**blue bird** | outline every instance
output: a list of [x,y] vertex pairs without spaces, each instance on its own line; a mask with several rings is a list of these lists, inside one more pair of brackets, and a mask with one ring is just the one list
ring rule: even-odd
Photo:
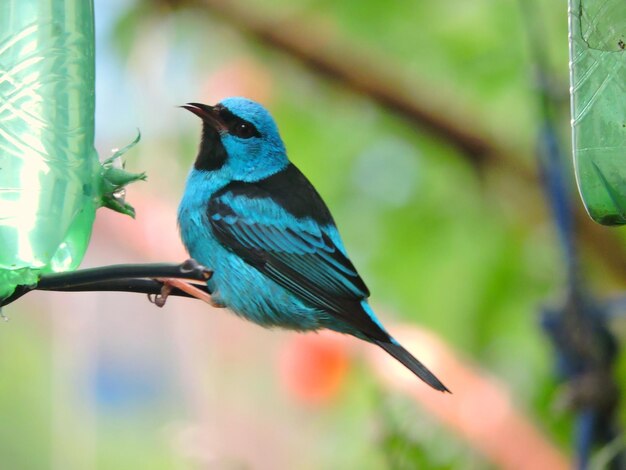
[[369,291],[348,257],[331,214],[315,188],[289,160],[274,119],[262,105],[242,97],[231,97],[214,106],[191,102],[182,107],[202,118],[203,126],[201,143],[178,210],[178,222],[183,242],[192,258],[214,271],[208,285],[214,305],[228,308],[238,315],[265,327],[280,327],[301,331],[309,331],[324,328],[351,335],[380,346],[432,387],[440,391],[450,392],[429,370],[386,332],[367,302]]

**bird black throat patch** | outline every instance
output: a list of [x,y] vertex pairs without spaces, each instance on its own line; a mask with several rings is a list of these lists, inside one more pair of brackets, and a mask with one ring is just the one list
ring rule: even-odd
[[202,139],[197,157],[193,167],[197,170],[210,171],[218,170],[226,163],[227,153],[221,141],[220,133],[208,123],[203,123]]

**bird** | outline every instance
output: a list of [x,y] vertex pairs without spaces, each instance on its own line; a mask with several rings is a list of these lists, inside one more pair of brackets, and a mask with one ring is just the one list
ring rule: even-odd
[[264,327],[279,327],[301,332],[330,329],[377,345],[403,364],[428,385],[441,392],[451,392],[435,375],[387,332],[368,303],[370,292],[349,258],[331,213],[319,193],[304,175],[289,159],[275,120],[263,105],[243,97],[229,97],[214,105],[191,102],[181,106],[202,119],[201,140],[196,158],[188,175],[178,211],[178,224],[182,242],[193,259],[213,270],[207,285],[213,306],[228,308],[237,315]]

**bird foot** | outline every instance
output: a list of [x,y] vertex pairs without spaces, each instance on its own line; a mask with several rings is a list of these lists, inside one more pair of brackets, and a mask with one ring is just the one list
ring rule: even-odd
[[161,278],[156,279],[164,284],[161,289],[161,292],[153,297],[150,293],[148,296],[149,301],[160,307],[164,306],[169,295],[175,287],[193,297],[203,301],[216,308],[222,308],[225,306],[214,300],[211,295],[195,286],[191,283],[180,279],[170,278]]
[[165,305],[167,299],[173,288],[169,282],[164,281],[161,289],[160,293],[153,296],[153,294],[148,294],[148,300],[152,303],[161,308]]

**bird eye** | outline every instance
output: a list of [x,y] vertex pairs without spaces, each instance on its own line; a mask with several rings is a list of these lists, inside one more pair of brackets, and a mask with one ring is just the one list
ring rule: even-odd
[[256,136],[259,137],[260,135],[258,131],[255,126],[248,122],[240,120],[231,125],[230,133],[235,136],[246,139]]

